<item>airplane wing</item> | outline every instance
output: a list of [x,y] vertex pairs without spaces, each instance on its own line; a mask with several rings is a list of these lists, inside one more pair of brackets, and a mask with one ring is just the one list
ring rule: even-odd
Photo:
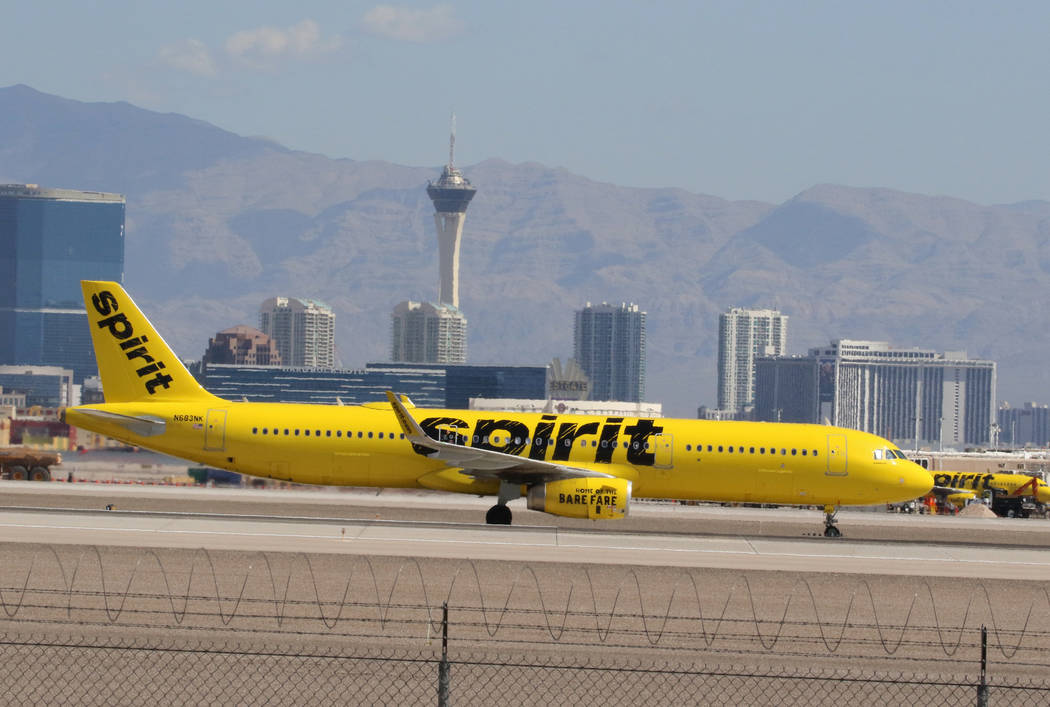
[[138,416],[131,416],[88,408],[79,408],[77,412],[86,416],[93,417],[105,422],[116,424],[139,436],[155,436],[164,433],[166,425],[165,420],[155,417],[146,415]]
[[520,457],[495,451],[464,446],[435,440],[429,437],[409,413],[400,399],[392,391],[387,391],[388,398],[406,438],[412,443],[436,452],[429,457],[442,460],[450,467],[459,469],[466,475],[481,479],[495,479],[517,484],[529,484],[576,478],[616,478],[612,475],[571,466]]
[[945,496],[954,494],[965,493],[979,495],[979,492],[973,489],[958,488],[941,486],[934,486],[929,493],[940,496]]

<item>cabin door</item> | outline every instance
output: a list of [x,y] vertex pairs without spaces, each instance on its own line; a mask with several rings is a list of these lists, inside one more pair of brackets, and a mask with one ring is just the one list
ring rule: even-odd
[[826,474],[833,476],[844,476],[848,474],[847,461],[847,447],[846,436],[842,434],[827,434],[827,467]]
[[209,409],[207,415],[205,425],[205,440],[204,447],[205,451],[224,451],[225,447],[225,432],[227,411],[219,409]]

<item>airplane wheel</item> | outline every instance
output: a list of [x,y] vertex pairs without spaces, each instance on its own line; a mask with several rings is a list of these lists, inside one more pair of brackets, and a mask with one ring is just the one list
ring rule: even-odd
[[497,525],[510,525],[512,520],[512,512],[506,505],[498,504],[489,509],[486,514],[486,523]]
[[9,480],[28,480],[28,471],[23,465],[15,465],[10,467],[9,468]]
[[49,470],[46,468],[37,466],[39,467],[33,467],[29,472],[29,480],[34,481],[51,481],[51,476]]
[[834,538],[840,537],[841,533],[836,526],[829,526],[825,528],[824,533],[825,537]]

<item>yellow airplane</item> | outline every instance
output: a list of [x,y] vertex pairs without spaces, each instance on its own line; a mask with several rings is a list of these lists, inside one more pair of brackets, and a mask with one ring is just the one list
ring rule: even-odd
[[218,399],[200,386],[118,283],[83,281],[82,286],[106,403],[67,408],[65,422],[138,446],[249,475],[308,484],[433,489],[498,497],[485,519],[489,524],[510,524],[509,501],[525,495],[529,509],[575,518],[610,519],[625,517],[632,496],[733,502],[824,506],[826,536],[839,536],[834,517],[838,507],[907,501],[928,493],[933,484],[930,474],[881,437],[853,430],[813,425],[415,409],[408,399],[388,392],[388,401],[352,406],[239,402]]
[[1000,515],[1028,515],[1023,505],[1024,499],[1033,499],[1040,504],[1050,504],[1050,486],[1038,478],[1024,474],[994,473],[971,473],[948,471],[936,471],[933,475],[935,485],[931,493],[944,499],[960,508],[979,495],[988,495],[991,499],[993,511]]

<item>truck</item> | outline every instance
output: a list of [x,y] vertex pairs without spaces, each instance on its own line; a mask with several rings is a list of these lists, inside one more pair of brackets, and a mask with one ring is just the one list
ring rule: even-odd
[[51,481],[51,467],[61,463],[61,455],[57,453],[33,449],[25,447],[0,448],[0,478],[14,480]]

